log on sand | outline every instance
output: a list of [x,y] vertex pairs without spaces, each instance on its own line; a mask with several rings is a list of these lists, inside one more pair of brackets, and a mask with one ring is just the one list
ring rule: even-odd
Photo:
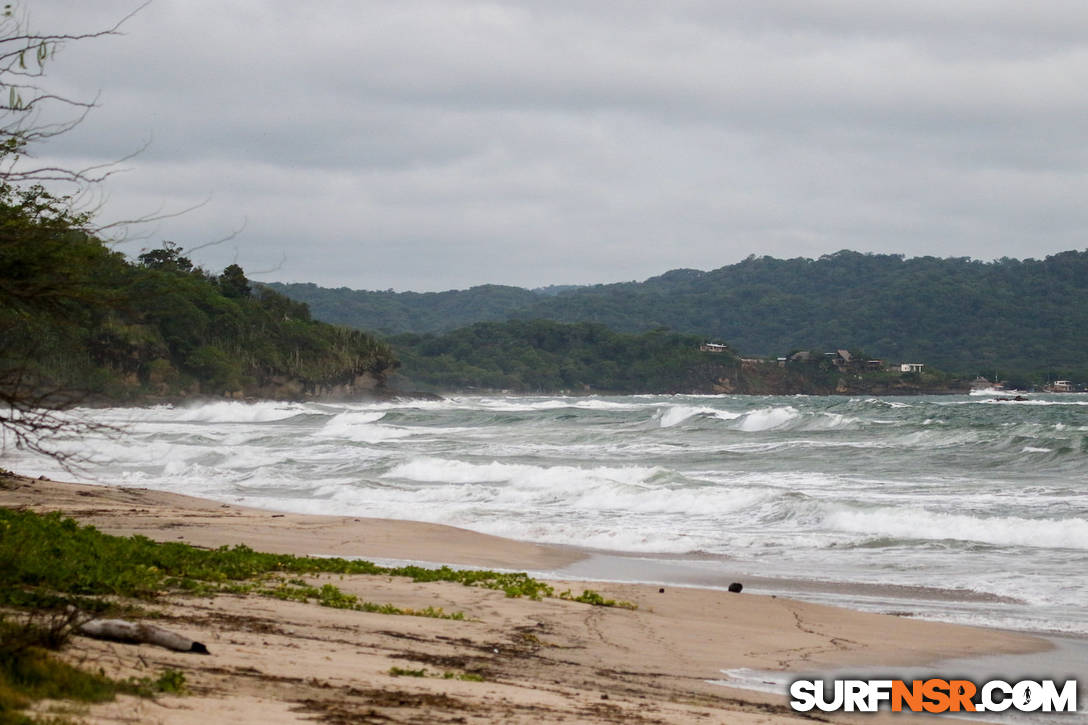
[[117,619],[95,619],[82,624],[78,629],[78,633],[94,638],[126,643],[143,643],[156,645],[177,651],[210,654],[205,645],[169,630],[142,622],[133,622]]

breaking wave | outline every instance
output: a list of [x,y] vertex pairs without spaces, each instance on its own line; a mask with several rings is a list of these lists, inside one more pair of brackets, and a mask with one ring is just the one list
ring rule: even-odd
[[883,509],[874,511],[858,511],[840,510],[827,515],[825,522],[831,529],[868,535],[892,537],[905,540],[954,540],[984,543],[1004,547],[1063,548],[1088,550],[1088,519],[1030,519],[1018,517],[984,517],[927,511],[922,509]]
[[235,401],[218,401],[194,406],[185,406],[174,409],[169,418],[175,422],[232,423],[257,423],[285,420],[307,411],[303,404],[269,402],[247,403]]

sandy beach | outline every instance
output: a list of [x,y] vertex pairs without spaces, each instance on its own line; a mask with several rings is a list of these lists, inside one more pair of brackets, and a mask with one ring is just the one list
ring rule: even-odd
[[[74,714],[86,722],[192,723],[231,722],[347,722],[490,723],[499,722],[772,723],[811,720],[791,711],[784,697],[712,684],[728,668],[793,671],[846,666],[908,666],[973,655],[1041,651],[1049,641],[1029,635],[864,613],[767,596],[702,589],[606,583],[556,582],[557,590],[592,588],[607,597],[635,603],[637,610],[600,607],[553,598],[538,601],[508,598],[501,592],[445,583],[420,583],[388,577],[352,576],[331,578],[344,591],[375,602],[464,613],[465,621],[354,612],[252,595],[164,599],[162,624],[208,645],[210,656],[177,653],[147,645],[122,645],[76,637],[64,656],[116,676],[145,675],[170,667],[184,671],[191,694],[150,700],[123,698],[112,704],[81,708]],[[524,543],[440,525],[378,519],[277,513],[144,489],[84,485],[12,477],[0,479],[0,506],[64,513],[110,534],[133,534],[205,547],[240,544],[268,552],[416,560],[523,570],[556,570],[584,556],[577,548]],[[424,672],[422,676],[394,676],[392,668]],[[819,716],[832,721],[856,721],[846,716]],[[455,679],[466,672],[483,681]]]

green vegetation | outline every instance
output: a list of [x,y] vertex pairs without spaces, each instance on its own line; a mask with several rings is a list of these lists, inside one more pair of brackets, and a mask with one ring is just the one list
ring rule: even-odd
[[116,400],[148,395],[257,394],[269,397],[300,396],[354,383],[358,377],[369,375],[377,382],[396,365],[387,346],[363,333],[311,320],[307,307],[265,288],[253,295],[242,270],[234,264],[217,276],[196,267],[173,243],[144,253],[133,263],[87,231],[88,217],[70,212],[70,200],[54,197],[39,186],[22,191],[0,183],[0,381],[19,379],[27,391],[77,391],[83,395],[101,395]]
[[415,669],[417,670],[402,668],[394,666],[389,669],[388,673],[392,676],[397,677],[401,676],[422,677],[426,677],[427,673],[426,669]]
[[[790,394],[904,394],[948,392],[967,389],[952,377],[930,369],[922,374],[903,375],[896,371],[876,371],[852,364],[839,368],[821,352],[805,360],[791,360],[780,367],[775,361],[746,363],[731,352],[701,352],[699,337],[658,330],[637,335],[614,333],[598,324],[515,320],[503,323],[483,323],[442,335],[400,335],[390,339],[402,364],[400,385],[438,391],[491,389],[518,392],[709,393]],[[869,357],[859,350],[858,360],[865,361]]]
[[[326,583],[319,587],[311,586],[298,575],[361,574],[409,577],[416,581],[446,581],[504,591],[507,596],[540,598],[553,595],[553,588],[522,573],[503,573],[481,570],[425,569],[417,566],[381,567],[370,562],[259,553],[243,546],[206,550],[175,542],[160,543],[141,536],[122,537],[107,535],[55,513],[45,515],[0,508],[0,607],[19,613],[19,622],[0,615],[0,725],[33,722],[20,713],[31,701],[47,697],[96,702],[110,699],[119,692],[148,696],[161,692],[176,693],[185,691],[184,673],[168,670],[156,679],[114,680],[73,668],[50,657],[44,650],[63,646],[78,620],[90,614],[148,614],[123,601],[128,598],[153,601],[166,594],[252,593],[358,611],[463,620],[463,613],[446,613],[440,608],[411,609],[367,602]],[[477,675],[446,673],[446,677],[475,680]]]
[[429,606],[422,609],[400,608],[390,604],[379,604],[359,600],[357,596],[344,593],[332,584],[324,584],[320,589],[309,585],[293,586],[281,580],[275,588],[255,588],[258,593],[280,599],[304,602],[315,600],[321,605],[334,608],[393,615],[419,616],[442,619],[464,620],[464,613],[457,612],[450,614],[445,613],[443,609]]
[[[1003,259],[988,263],[964,258],[905,257],[844,251],[817,259],[756,257],[712,271],[676,270],[645,281],[574,288],[550,295],[505,289],[504,298],[488,297],[488,307],[476,309],[484,288],[429,296],[280,285],[275,288],[291,297],[308,301],[318,316],[357,328],[416,334],[448,331],[478,321],[516,318],[598,323],[618,332],[637,333],[667,327],[682,333],[723,340],[746,356],[780,356],[797,349],[826,350],[864,348],[877,357],[894,362],[918,362],[972,377],[979,374],[1041,382],[1048,378],[1088,381],[1088,298],[1088,251],[1068,251],[1038,260]],[[441,299],[443,310],[457,310],[456,316],[426,306]],[[397,312],[409,304],[415,312],[410,316]],[[498,307],[503,298],[511,304],[502,311]]]
[[427,669],[408,669],[394,666],[388,670],[388,674],[394,677],[406,676],[422,678],[425,677],[440,677],[444,679],[454,679],[464,681],[481,682],[485,681],[484,675],[476,673],[459,673],[450,671],[446,671],[440,674],[436,673],[432,674]]
[[314,558],[256,552],[244,546],[206,550],[175,542],[160,543],[141,536],[120,537],[108,535],[57,514],[38,515],[32,512],[0,509],[0,605],[62,607],[68,605],[103,609],[102,596],[117,596],[153,600],[166,592],[210,595],[220,592],[256,591],[270,596],[303,601],[315,599],[326,606],[358,609],[366,604],[328,584],[318,590],[297,579],[279,582],[276,588],[267,587],[269,574],[358,574],[408,577],[417,582],[446,581],[502,591],[508,596],[538,598],[552,595],[553,588],[522,573],[504,573],[484,570],[426,569],[418,566],[382,567],[369,562],[330,558]]
[[32,722],[17,712],[29,706],[30,701],[48,698],[74,699],[86,702],[99,702],[112,699],[119,689],[119,684],[101,675],[85,672],[47,655],[46,649],[56,649],[59,645],[50,633],[40,631],[36,626],[0,618],[0,724]]
[[171,242],[129,261],[89,231],[90,216],[72,211],[72,200],[53,196],[39,185],[21,190],[0,181],[0,430],[8,436],[4,442],[55,455],[53,440],[63,433],[77,434],[95,426],[58,416],[56,411],[94,400],[122,401],[201,395],[258,396],[268,398],[294,398],[380,387],[396,363],[388,346],[365,333],[311,320],[306,306],[266,289],[253,294],[242,270],[233,264],[217,276],[196,267]]
[[575,596],[569,589],[557,595],[562,599],[584,603],[596,606],[613,607],[636,610],[639,605],[626,601],[619,601],[605,598],[600,594],[594,590],[588,589],[584,590],[582,594]]
[[20,712],[34,701],[44,699],[64,699],[92,703],[112,700],[116,694],[123,693],[149,697],[159,693],[180,694],[186,692],[184,673],[168,668],[157,678],[133,678],[114,680],[102,674],[85,671],[51,657],[46,650],[58,650],[67,640],[70,618],[63,614],[44,616],[35,612],[24,621],[16,621],[0,615],[0,725],[22,725],[36,722]]
[[483,388],[527,392],[564,390],[579,392],[588,390],[627,393],[656,392],[687,392],[723,375],[736,375],[740,362],[729,353],[710,356],[698,350],[701,338],[658,330],[638,335],[615,333],[596,323],[565,324],[541,320],[517,321],[480,323],[443,335],[400,335],[389,339],[402,363],[403,385],[438,390]]
[[[539,598],[555,595],[552,587],[523,573],[505,573],[483,570],[426,569],[414,566],[382,567],[369,562],[260,553],[243,546],[205,550],[177,542],[160,543],[141,536],[120,537],[108,535],[59,515],[0,509],[0,607],[20,613],[20,623],[0,617],[0,725],[27,722],[19,712],[31,701],[45,697],[103,701],[120,691],[147,696],[160,692],[177,693],[185,690],[184,673],[168,670],[156,679],[115,681],[75,669],[49,657],[43,649],[63,646],[78,620],[90,613],[145,614],[122,601],[126,598],[153,601],[166,594],[256,593],[261,595],[359,611],[461,620],[464,615],[432,607],[416,610],[366,602],[328,583],[316,588],[298,575],[361,574],[408,577],[416,581],[447,581],[503,591],[507,596]],[[564,599],[593,605],[635,609],[632,603],[607,599],[590,589],[575,597],[569,590],[558,595]],[[445,673],[442,677],[481,681],[481,675]],[[413,675],[414,671],[391,671],[391,675]]]
[[[356,574],[406,577],[418,582],[444,581],[502,591],[509,597],[528,597],[533,599],[554,596],[554,588],[523,573],[506,573],[487,570],[428,569],[416,566],[383,567],[367,561],[261,553],[244,546],[206,550],[176,542],[157,542],[142,536],[114,537],[59,515],[0,509],[0,606],[31,607],[60,611],[69,606],[100,613],[116,606],[101,597],[128,597],[153,601],[167,592],[208,596],[217,593],[255,592],[282,599],[301,601],[315,600],[325,606],[386,613],[461,619],[461,615],[443,613],[441,609],[412,610],[366,603],[328,583],[318,588],[285,574]],[[624,603],[605,600],[591,589],[576,597],[565,591],[560,597],[602,606],[628,606]]]
[[496,285],[482,285],[467,290],[430,293],[380,291],[360,293],[345,287],[334,289],[322,288],[310,283],[271,283],[264,286],[309,306],[316,318],[332,323],[389,334],[400,332],[434,332],[447,331],[482,321],[496,321],[508,319],[511,310],[527,308],[538,300],[538,295],[522,288]]

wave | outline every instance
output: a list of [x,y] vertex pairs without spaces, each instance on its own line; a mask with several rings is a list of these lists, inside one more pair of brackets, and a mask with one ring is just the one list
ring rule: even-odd
[[676,426],[694,417],[709,417],[726,421],[740,418],[743,414],[702,406],[675,405],[664,408],[655,416],[659,421],[660,427],[665,428]]
[[1088,401],[1084,400],[1057,400],[1029,399],[1020,401],[1001,399],[994,399],[979,401],[979,404],[986,405],[991,405],[1040,406],[1045,407],[1056,406],[1088,406]]
[[792,406],[784,406],[782,407],[771,407],[754,410],[744,414],[736,427],[739,430],[747,432],[758,432],[785,428],[795,421],[799,420],[802,414]]
[[655,407],[644,403],[627,403],[590,397],[584,398],[561,398],[531,399],[511,397],[509,398],[484,398],[462,402],[467,409],[474,410],[520,413],[561,410],[565,409],[613,411],[629,411]]
[[587,481],[604,481],[635,485],[645,484],[651,478],[663,472],[662,468],[640,466],[618,467],[600,467],[585,469],[566,465],[542,467],[525,464],[502,463],[497,461],[481,464],[441,458],[424,457],[394,466],[384,476],[422,482],[463,483],[491,482],[495,483],[520,482],[535,486],[548,486],[557,484],[564,488],[571,488],[572,484],[583,483]]
[[991,387],[986,388],[980,388],[970,390],[970,396],[983,396],[1006,395],[1010,391]]
[[162,410],[174,410],[173,414],[168,417],[173,421],[182,422],[222,423],[258,423],[285,420],[307,411],[306,405],[294,403],[267,402],[247,403],[235,401],[217,401],[198,405]]
[[395,427],[373,425],[386,416],[386,411],[359,411],[341,413],[329,419],[326,423],[315,435],[321,438],[331,438],[347,440],[363,443],[378,443],[389,440],[404,438],[412,435],[413,431]]
[[757,433],[765,431],[790,430],[818,431],[843,429],[856,427],[862,422],[858,418],[831,412],[801,412],[792,406],[771,407],[752,410],[745,412],[735,412],[704,406],[675,405],[664,408],[655,416],[662,428],[674,427],[693,418],[702,418],[727,422],[736,421],[730,425],[732,429],[748,433]]
[[[429,520],[525,539],[643,552],[711,552],[731,555],[738,566],[791,578],[828,568],[845,578],[873,577],[906,585],[940,579],[982,589],[1017,576],[1071,612],[1088,594],[1076,574],[1088,547],[1085,475],[1088,471],[1088,425],[1081,414],[1088,396],[1046,397],[1036,405],[996,406],[982,397],[912,398],[902,403],[877,398],[640,396],[632,398],[493,395],[434,401],[296,403],[219,401],[188,406],[75,411],[123,430],[117,437],[95,434],[57,444],[90,459],[82,479],[142,486],[288,510]],[[59,478],[70,477],[58,465],[9,446],[4,466]]]
[[645,404],[631,404],[605,400],[594,399],[593,398],[576,400],[570,407],[589,410],[635,410],[649,407]]
[[[450,486],[448,497],[452,504],[467,496],[499,507],[514,506],[519,513],[525,505],[547,506],[557,510],[575,510],[583,512],[621,512],[625,514],[678,514],[692,517],[721,515],[746,509],[778,494],[774,491],[713,485],[678,484],[667,480],[666,470],[656,467],[634,466],[623,467],[603,466],[584,468],[564,465],[548,467],[494,462],[484,464],[437,458],[421,458],[392,467],[382,478]],[[488,490],[472,489],[471,485],[486,485]]]
[[705,539],[678,530],[658,531],[610,525],[598,525],[557,520],[544,523],[537,521],[503,522],[498,521],[481,526],[467,515],[463,521],[453,520],[448,523],[469,528],[493,535],[522,540],[529,540],[542,543],[571,544],[592,549],[630,553],[655,554],[686,554],[699,549],[706,543]]
[[824,524],[829,528],[845,532],[913,540],[954,540],[1015,547],[1088,549],[1088,519],[1031,519],[1019,517],[977,517],[969,515],[934,512],[921,509],[896,508],[868,511],[838,510],[825,515]]
[[859,427],[861,421],[857,418],[836,413],[822,412],[813,416],[805,418],[800,424],[794,427],[800,430],[815,431],[853,429]]

